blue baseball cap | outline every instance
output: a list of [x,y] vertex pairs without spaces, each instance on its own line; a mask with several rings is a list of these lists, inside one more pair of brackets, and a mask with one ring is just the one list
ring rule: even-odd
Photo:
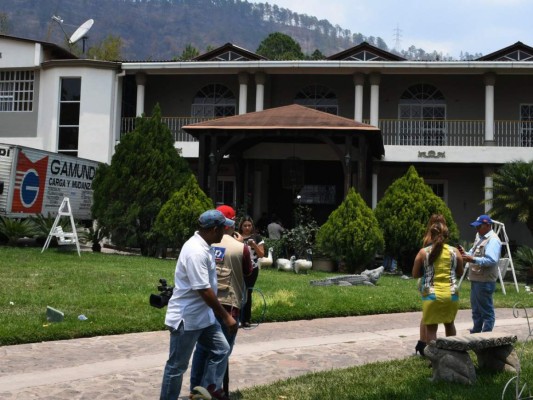
[[474,227],[481,226],[479,225],[486,224],[492,224],[493,222],[489,215],[481,215],[477,218],[478,219],[470,224],[470,225]]
[[201,214],[198,220],[198,223],[201,228],[209,228],[219,226],[224,226],[231,227],[236,223],[232,220],[225,217],[223,213],[217,210],[212,209],[205,212]]

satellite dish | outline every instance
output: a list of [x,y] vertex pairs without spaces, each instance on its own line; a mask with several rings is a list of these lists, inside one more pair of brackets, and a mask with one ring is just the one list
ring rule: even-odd
[[86,21],[73,33],[69,39],[69,44],[73,44],[79,40],[80,39],[84,37],[91,28],[94,23],[94,19],[90,19]]

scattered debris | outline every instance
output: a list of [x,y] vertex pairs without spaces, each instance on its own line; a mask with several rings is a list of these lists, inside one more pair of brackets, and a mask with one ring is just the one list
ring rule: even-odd
[[47,315],[47,321],[50,322],[62,322],[64,319],[64,313],[49,306],[47,306],[46,317]]

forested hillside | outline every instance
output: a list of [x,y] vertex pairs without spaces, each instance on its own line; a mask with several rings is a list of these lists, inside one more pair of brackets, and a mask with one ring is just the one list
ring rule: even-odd
[[[317,49],[326,56],[331,55],[365,41],[385,50],[390,50],[384,40],[379,37],[367,37],[361,33],[355,33],[314,16],[296,13],[269,3],[251,3],[240,0],[1,0],[0,5],[0,33],[51,42],[61,45],[65,45],[65,35],[60,28],[69,36],[85,20],[92,18],[96,22],[89,33],[88,46],[95,45],[111,35],[121,38],[123,43],[121,58],[127,60],[169,60],[178,58],[188,44],[202,52],[230,42],[254,52],[264,38],[274,32],[282,32],[294,38],[300,45],[305,54],[310,55]],[[434,58],[443,56],[435,53],[428,54],[423,50],[412,47],[407,51],[401,51],[401,55],[407,58]],[[52,20],[53,15],[61,17],[64,22],[61,26]]]

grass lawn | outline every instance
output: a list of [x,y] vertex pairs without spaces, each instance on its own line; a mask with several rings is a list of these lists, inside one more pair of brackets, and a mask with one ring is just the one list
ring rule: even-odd
[[[122,333],[159,330],[163,329],[164,311],[148,306],[149,293],[155,293],[159,278],[163,277],[172,283],[176,260],[164,260],[151,258],[84,252],[81,258],[74,252],[65,252],[50,248],[41,254],[38,248],[22,248],[0,247],[0,280],[2,287],[0,298],[2,321],[0,325],[0,345],[4,345]],[[307,276],[273,270],[261,270],[256,286],[264,295],[267,304],[266,313],[262,316],[261,300],[254,301],[254,318],[267,322],[340,316],[377,314],[422,310],[414,279],[405,280],[396,275],[383,275],[375,287],[362,286],[352,287],[332,286],[328,287],[312,286],[308,282],[337,274],[311,271]],[[523,289],[518,294],[509,283],[506,296],[498,289],[495,298],[496,307],[512,307],[516,301],[521,300],[527,305],[528,295]],[[64,312],[66,318],[60,323],[47,323],[46,316],[47,305]],[[469,283],[465,280],[461,292],[461,308],[469,308]],[[87,318],[86,322],[78,320],[78,316],[84,314]]]
[[[148,306],[149,293],[155,293],[159,277],[165,277],[171,284],[176,261],[86,252],[79,258],[75,252],[66,252],[50,249],[41,254],[40,249],[0,247],[0,304],[1,310],[0,345],[155,330],[163,329],[164,311]],[[472,386],[444,383],[430,384],[431,371],[426,360],[418,357],[402,360],[374,363],[356,367],[311,374],[233,393],[231,399],[293,400],[352,399],[372,400],[391,399],[455,400],[500,399],[507,381],[514,375],[508,373],[490,373],[478,370],[478,381]],[[263,316],[259,292],[254,303],[254,317],[268,322],[326,317],[417,311],[421,311],[421,303],[416,290],[416,280],[403,280],[397,275],[383,275],[375,287],[310,286],[309,281],[336,275],[312,271],[307,276],[273,270],[261,270],[256,286],[264,296],[267,306]],[[521,292],[517,294],[512,284],[508,284],[506,297],[498,287],[494,300],[497,307],[512,307],[518,300],[528,307],[533,301],[521,284]],[[517,349],[526,349],[521,357],[523,381],[533,382],[533,344],[517,344]],[[65,320],[60,323],[47,323],[46,318],[46,305],[65,312]],[[461,308],[469,308],[469,282],[465,281],[461,290]],[[514,398],[514,382],[505,399]],[[81,313],[87,317],[86,321],[77,320]]]
[[[292,400],[352,399],[365,400],[414,400],[473,400],[502,399],[502,392],[508,381],[517,374],[507,373],[495,373],[477,369],[477,382],[470,386],[446,382],[430,383],[431,370],[428,366],[428,361],[420,357],[411,357],[402,360],[374,363],[350,368],[310,374],[277,382],[273,384],[253,387],[234,394],[231,399]],[[530,390],[533,383],[533,344],[529,343],[521,358],[522,371],[521,382],[529,382]],[[505,399],[516,399],[514,381],[507,390]],[[470,353],[475,365],[476,363],[475,353]],[[524,344],[518,344],[517,349]],[[520,397],[523,399],[532,397]]]

